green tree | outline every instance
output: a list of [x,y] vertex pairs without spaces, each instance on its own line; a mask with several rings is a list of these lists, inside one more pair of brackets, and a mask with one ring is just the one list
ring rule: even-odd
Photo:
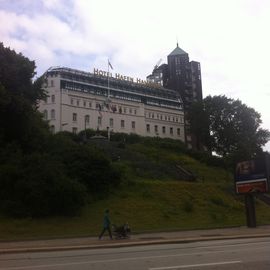
[[37,101],[45,97],[45,93],[41,88],[42,79],[38,79],[33,84],[33,79],[36,74],[35,70],[36,66],[34,61],[31,61],[20,53],[19,54],[9,48],[4,47],[3,43],[0,43],[0,81],[3,86],[10,92],[11,96],[18,96],[25,100],[27,100],[30,105],[36,105]]
[[197,102],[192,104],[192,105],[189,109],[187,116],[187,119],[190,123],[190,132],[196,137],[197,149],[201,149],[202,150],[204,146],[211,151],[212,147],[212,138],[211,138],[209,129],[210,125],[210,119],[207,111],[206,111],[204,102],[203,101],[201,102]]
[[66,170],[66,166],[58,156],[52,156],[46,147],[53,138],[49,131],[47,123],[43,121],[42,116],[37,110],[38,100],[43,98],[47,94],[41,89],[43,78],[40,78],[33,82],[33,78],[35,74],[35,63],[22,55],[0,44],[0,210],[7,215],[16,216],[28,216],[37,217],[55,215],[72,215],[78,212],[85,202],[86,187],[75,179],[68,176]]
[[0,138],[2,144],[9,143],[16,141],[26,151],[39,147],[45,136],[48,135],[48,127],[46,122],[42,120],[42,116],[37,110],[37,106],[38,100],[43,98],[47,94],[41,89],[42,77],[34,82],[32,81],[35,74],[35,63],[22,55],[23,54],[18,54],[14,51],[4,47],[2,43],[0,43],[0,122]]
[[202,103],[193,108],[191,112],[192,117],[190,117],[192,130],[194,130],[198,133],[207,134],[209,129],[209,138],[203,142],[210,142],[211,150],[224,157],[232,157],[238,159],[242,159],[251,158],[261,153],[262,151],[262,146],[265,145],[270,138],[270,132],[267,130],[260,127],[262,122],[260,114],[253,109],[244,104],[239,100],[230,99],[223,95],[224,96],[207,96]]

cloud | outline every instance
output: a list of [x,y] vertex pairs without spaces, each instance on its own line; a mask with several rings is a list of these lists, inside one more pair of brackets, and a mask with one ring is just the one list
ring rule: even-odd
[[18,0],[8,1],[0,0],[0,36],[5,46],[9,46],[35,60],[40,74],[53,65],[71,67],[90,71],[95,67],[106,70],[107,57],[112,62],[116,72],[135,77],[145,78],[160,58],[167,63],[167,55],[175,48],[177,39],[180,47],[189,53],[190,59],[201,62],[204,95],[224,94],[234,98],[239,98],[262,114],[265,127],[269,128],[267,96],[262,100],[263,93],[269,93],[268,70],[270,59],[269,49],[270,43],[268,36],[270,21],[270,2],[266,0],[229,0],[225,1],[207,0],[203,1],[197,0],[172,0],[168,2],[150,0],[146,1],[140,0],[135,1],[123,0],[106,1],[90,0],[44,0],[40,1],[24,0]]

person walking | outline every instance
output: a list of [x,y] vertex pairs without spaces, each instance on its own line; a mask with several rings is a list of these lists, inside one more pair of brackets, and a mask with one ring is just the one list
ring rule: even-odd
[[113,238],[112,239],[111,227],[110,229],[111,223],[109,215],[109,209],[106,209],[105,212],[103,220],[103,229],[100,235],[99,234],[99,239],[100,241],[102,237],[106,230],[108,231],[111,241]]

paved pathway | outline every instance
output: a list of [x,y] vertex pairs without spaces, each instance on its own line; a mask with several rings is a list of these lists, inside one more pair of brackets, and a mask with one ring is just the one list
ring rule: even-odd
[[189,242],[200,241],[224,239],[246,238],[257,237],[265,237],[270,236],[270,225],[264,225],[256,228],[238,227],[217,229],[197,230],[169,232],[148,233],[136,234],[132,234],[130,239],[118,240],[110,240],[108,236],[105,236],[103,240],[98,240],[97,237],[68,238],[58,239],[22,241],[0,242],[0,254],[7,253],[11,253],[41,251],[69,250],[74,249],[82,249],[114,247],[141,245]]

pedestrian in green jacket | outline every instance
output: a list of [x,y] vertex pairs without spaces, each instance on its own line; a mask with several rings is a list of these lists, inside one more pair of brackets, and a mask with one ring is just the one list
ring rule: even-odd
[[101,239],[106,230],[108,231],[110,238],[111,239],[112,239],[112,235],[110,225],[111,227],[111,223],[109,215],[109,209],[106,209],[105,212],[103,220],[103,229],[100,235],[99,234],[99,239]]

